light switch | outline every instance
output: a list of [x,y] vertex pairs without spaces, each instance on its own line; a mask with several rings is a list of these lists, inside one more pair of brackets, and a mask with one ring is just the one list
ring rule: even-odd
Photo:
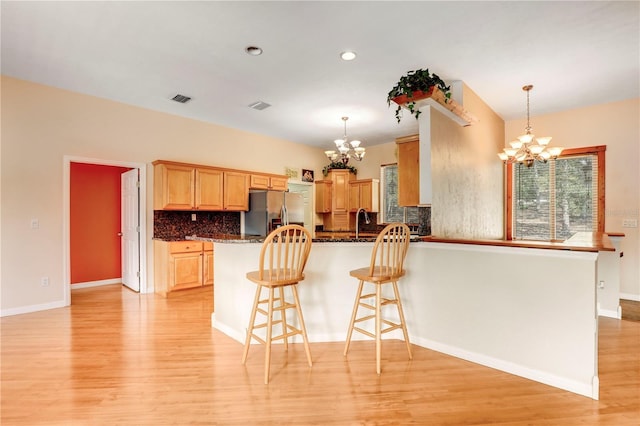
[[638,222],[637,219],[623,219],[622,224],[623,227],[628,228],[635,228],[638,226]]
[[33,218],[32,220],[31,218],[31,229],[38,229],[39,227],[39,220],[37,218]]

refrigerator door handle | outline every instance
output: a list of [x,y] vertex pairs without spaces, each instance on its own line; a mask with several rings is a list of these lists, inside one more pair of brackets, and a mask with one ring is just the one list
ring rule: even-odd
[[286,205],[283,204],[281,208],[281,215],[282,221],[281,219],[282,225],[284,225],[285,226],[289,224],[287,208],[286,209]]

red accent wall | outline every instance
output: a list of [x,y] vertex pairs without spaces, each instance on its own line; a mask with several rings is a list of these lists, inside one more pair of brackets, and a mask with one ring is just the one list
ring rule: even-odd
[[70,254],[71,284],[118,278],[121,278],[121,250],[119,233],[121,225],[121,174],[131,168],[79,163],[72,163],[70,165]]

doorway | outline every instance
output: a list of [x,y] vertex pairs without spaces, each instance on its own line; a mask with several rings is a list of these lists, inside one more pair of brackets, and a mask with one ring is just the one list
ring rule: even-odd
[[304,205],[304,227],[314,236],[314,224],[313,215],[314,211],[313,200],[313,184],[305,182],[290,182],[288,186],[289,192],[294,193],[300,193],[303,195]]
[[[132,215],[131,201],[133,197],[131,185],[132,181],[131,177],[135,175],[137,181],[139,176],[139,187],[135,188],[135,222],[137,222],[133,227],[137,244],[125,246],[126,241],[123,237],[128,234],[129,244],[131,240],[131,227],[127,229],[121,228],[122,236],[117,239],[122,239],[122,253],[119,260],[122,267],[122,282],[126,281],[123,274],[128,273],[126,284],[134,290],[143,293],[150,292],[146,280],[146,231],[147,225],[145,196],[146,192],[146,164],[96,159],[65,156],[63,165],[64,175],[64,187],[63,191],[64,203],[64,216],[63,220],[64,228],[63,242],[64,272],[64,291],[65,305],[71,305],[72,260],[71,249],[71,239],[73,223],[71,219],[71,171],[72,163],[76,166],[106,166],[123,171],[128,170],[123,176],[129,176],[128,181],[123,178],[118,195],[122,201],[121,217],[123,227],[127,223],[126,215],[131,219]],[[135,280],[132,285],[131,271],[132,259],[136,260],[133,273]],[[86,286],[101,285],[100,281]],[[131,248],[135,246],[135,253],[129,253]],[[108,284],[110,280],[105,280],[104,284]],[[129,185],[128,189],[123,186]],[[100,246],[94,249],[99,250]],[[131,224],[132,220],[127,222]]]

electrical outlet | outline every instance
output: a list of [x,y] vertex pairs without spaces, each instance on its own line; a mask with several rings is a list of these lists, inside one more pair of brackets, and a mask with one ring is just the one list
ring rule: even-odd
[[196,221],[196,213],[192,213],[191,215],[191,219],[192,221]]
[[638,223],[637,219],[623,219],[622,223],[622,227],[629,228],[634,228],[638,227]]
[[38,229],[39,227],[39,220],[36,218],[32,218],[31,221],[30,225],[31,229]]
[[600,280],[599,283],[599,287],[600,289],[604,289],[605,287],[605,282],[604,280]]
[[44,287],[48,287],[49,285],[49,277],[42,277],[41,280],[41,286]]

